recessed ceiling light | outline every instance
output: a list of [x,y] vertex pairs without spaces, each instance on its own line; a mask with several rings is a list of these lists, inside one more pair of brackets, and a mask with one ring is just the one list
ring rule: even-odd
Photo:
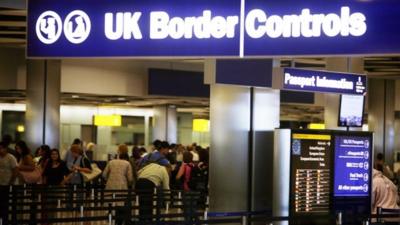
[[122,97],[121,97],[116,100],[120,101],[125,101],[126,99]]
[[79,95],[72,95],[72,98],[76,99],[79,98]]

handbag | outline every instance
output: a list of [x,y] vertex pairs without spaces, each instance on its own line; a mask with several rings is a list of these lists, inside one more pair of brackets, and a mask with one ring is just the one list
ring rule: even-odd
[[81,172],[81,174],[83,178],[84,182],[89,182],[95,179],[99,176],[100,176],[102,172],[100,168],[98,167],[96,163],[91,163],[91,165],[92,169],[90,173]]

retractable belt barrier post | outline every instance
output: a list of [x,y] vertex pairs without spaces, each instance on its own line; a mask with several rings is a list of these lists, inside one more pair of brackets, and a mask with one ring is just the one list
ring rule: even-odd
[[336,222],[337,225],[342,225],[342,212],[338,212]]

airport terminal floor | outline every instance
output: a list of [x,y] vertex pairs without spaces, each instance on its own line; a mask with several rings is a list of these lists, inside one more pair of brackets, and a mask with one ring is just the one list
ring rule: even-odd
[[400,2],[391,0],[370,1],[268,0],[149,0],[145,1],[113,0],[1,0],[0,5],[0,225],[68,224],[115,225],[180,225],[230,224],[243,225],[333,225],[400,224],[400,29]]

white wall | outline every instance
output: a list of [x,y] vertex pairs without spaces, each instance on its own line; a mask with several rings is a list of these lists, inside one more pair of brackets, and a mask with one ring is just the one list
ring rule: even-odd
[[62,68],[61,91],[63,92],[111,95],[136,96],[141,96],[147,93],[147,71],[143,64],[130,60],[86,60],[69,59],[62,61]]
[[179,113],[177,114],[178,118],[178,138],[177,142],[184,145],[189,145],[193,143],[192,130],[193,132],[193,117],[192,113]]
[[148,69],[153,68],[174,69],[178,70],[203,71],[203,65],[196,63],[188,63],[161,61],[157,61],[124,59],[67,59],[62,61],[62,68],[61,91],[69,93],[81,93],[107,95],[138,96],[148,95],[147,87]]
[[[155,68],[196,71],[203,71],[203,67],[202,63],[189,61],[190,62],[177,62],[153,60],[115,59],[66,59],[62,61],[61,88],[61,92],[107,95],[134,96],[140,96],[147,95],[147,81],[149,68]],[[8,90],[17,89],[23,90],[26,89],[26,61],[24,48],[3,48],[0,48],[0,89]]]

